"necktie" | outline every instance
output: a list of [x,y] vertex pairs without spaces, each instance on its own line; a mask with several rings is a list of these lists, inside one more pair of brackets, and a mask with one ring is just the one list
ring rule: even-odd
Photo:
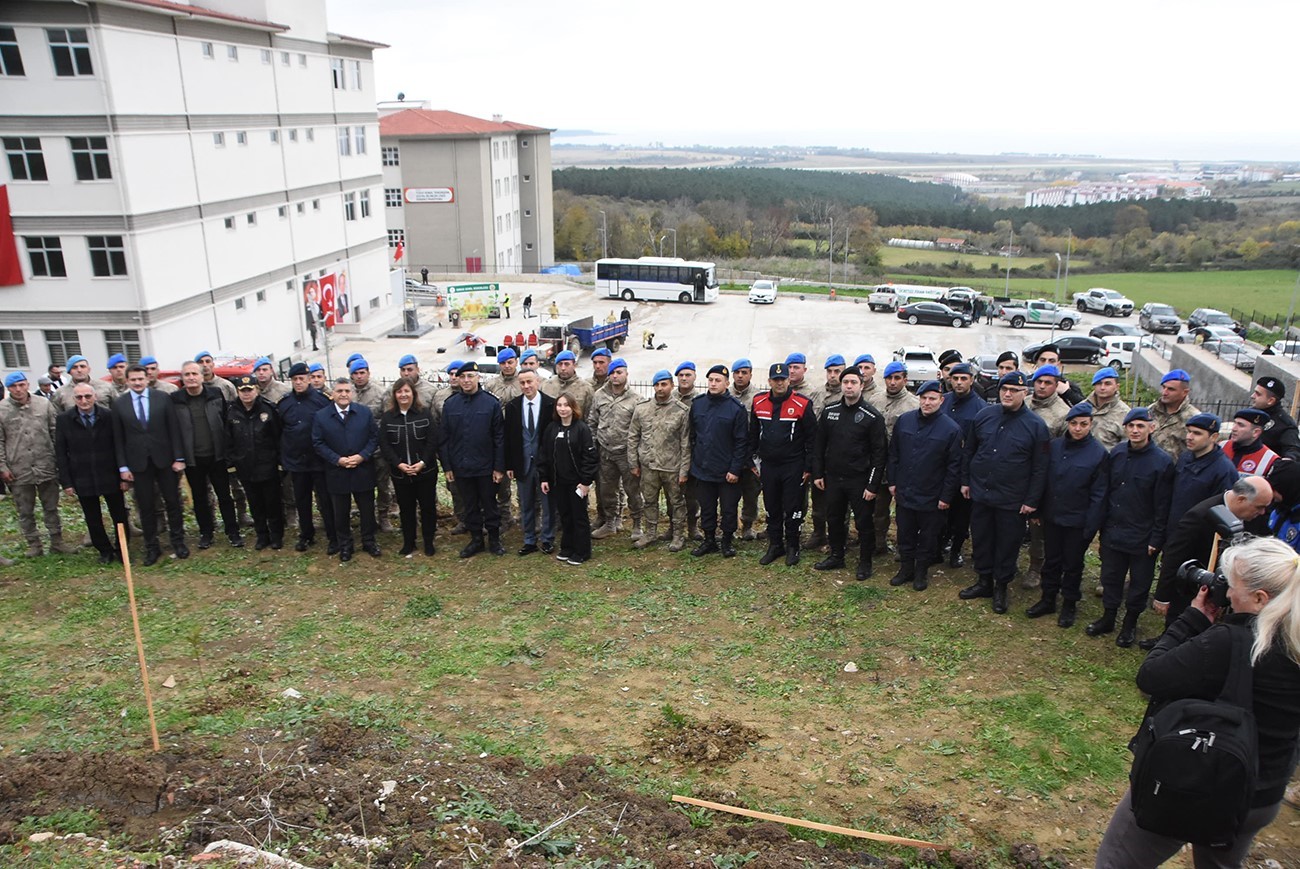
[[528,430],[531,437],[535,432],[535,422],[533,402],[530,400],[528,403],[528,420],[527,418]]
[[137,419],[143,424],[147,424],[147,413],[145,407],[143,392],[136,395],[137,413]]
[[83,424],[85,428],[89,429],[93,427],[93,417],[87,414],[82,414],[82,418]]

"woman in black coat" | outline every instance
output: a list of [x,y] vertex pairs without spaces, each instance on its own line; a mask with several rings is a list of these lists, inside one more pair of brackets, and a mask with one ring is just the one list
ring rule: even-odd
[[581,409],[568,394],[556,398],[555,419],[543,432],[538,451],[538,465],[542,491],[550,500],[552,508],[559,516],[562,532],[557,559],[579,566],[591,557],[591,529],[588,511],[588,496],[595,480],[599,465],[598,452],[590,429],[582,419]]
[[391,408],[385,411],[379,420],[379,447],[389,466],[399,509],[403,546],[399,554],[408,558],[415,552],[417,505],[425,555],[435,555],[434,537],[436,532],[437,498],[436,494],[437,472],[436,458],[440,444],[438,428],[429,409],[421,406],[412,379],[403,377],[396,381],[391,389]]

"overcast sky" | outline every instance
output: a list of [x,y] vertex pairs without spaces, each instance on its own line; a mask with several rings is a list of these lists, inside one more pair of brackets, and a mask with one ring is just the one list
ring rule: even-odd
[[1146,158],[1300,160],[1300,115],[1293,97],[1299,16],[1294,0],[1160,2],[1101,0],[1086,3],[1000,2],[729,2],[686,0],[632,3],[610,0],[328,0],[329,29],[390,44],[375,55],[377,98],[429,99],[433,107],[557,128],[597,130],[625,143],[798,145],[817,144],[928,152],[1048,152]]

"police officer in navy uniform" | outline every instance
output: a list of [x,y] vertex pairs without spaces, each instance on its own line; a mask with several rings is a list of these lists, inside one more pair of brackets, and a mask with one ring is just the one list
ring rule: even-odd
[[1252,393],[1251,400],[1252,406],[1268,414],[1269,420],[1265,423],[1262,437],[1263,443],[1280,456],[1295,460],[1300,459],[1300,434],[1296,422],[1281,404],[1285,397],[1285,385],[1275,377],[1266,376],[1258,379]]
[[758,563],[765,566],[784,555],[788,566],[795,566],[800,560],[800,535],[807,482],[811,475],[816,422],[811,399],[790,391],[788,369],[784,363],[774,363],[769,370],[769,390],[754,396],[749,419],[749,454],[757,459],[757,467],[745,473],[758,473],[768,518],[768,548]]
[[938,547],[939,531],[959,492],[963,440],[961,427],[943,409],[944,398],[939,381],[925,382],[918,390],[920,408],[901,414],[888,441],[887,482],[895,503],[900,568],[890,582],[893,587],[911,583],[915,591],[928,588],[928,570]]
[[[691,437],[691,476],[700,507],[699,527],[703,533],[703,541],[690,553],[697,558],[718,551],[726,558],[735,557],[734,537],[738,524],[738,510],[741,494],[740,477],[750,466],[747,415],[743,405],[729,393],[729,370],[724,365],[714,365],[707,372],[707,392],[691,402],[689,417]],[[715,535],[720,523],[722,533],[720,545]]]
[[825,407],[818,421],[813,461],[814,487],[825,492],[830,553],[813,567],[818,570],[844,568],[847,537],[846,518],[851,508],[859,537],[859,562],[855,579],[864,580],[872,575],[872,556],[875,549],[874,528],[872,524],[872,503],[884,481],[887,448],[884,415],[862,399],[862,376],[854,369],[846,369],[841,375],[842,399]]
[[1001,614],[1008,610],[1008,586],[1015,574],[1017,557],[1026,531],[1026,520],[1040,509],[1046,484],[1050,438],[1045,422],[1025,405],[1029,382],[1024,372],[1016,371],[1004,375],[999,382],[999,405],[983,409],[972,424],[965,444],[962,474],[964,494],[972,500],[971,531],[976,582],[958,592],[961,600],[991,597],[993,612]]
[[[969,363],[959,362],[950,367],[948,378],[951,389],[944,397],[943,412],[959,425],[964,443],[976,417],[988,404],[976,391],[974,371]],[[959,491],[946,514],[947,527],[941,530],[941,538],[949,541],[948,563],[951,568],[960,568],[964,563],[962,552],[963,545],[970,535],[971,501]],[[936,551],[935,558],[941,559],[942,551]]]
[[1221,419],[1212,413],[1202,412],[1189,419],[1186,425],[1186,448],[1176,460],[1173,486],[1167,527],[1173,529],[1189,509],[1212,495],[1217,495],[1230,488],[1240,475],[1232,462],[1219,447],[1217,442],[1221,426]]

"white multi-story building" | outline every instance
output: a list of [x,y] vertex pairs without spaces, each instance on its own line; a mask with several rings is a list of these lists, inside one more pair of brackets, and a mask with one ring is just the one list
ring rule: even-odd
[[282,362],[312,347],[304,322],[304,288],[336,287],[338,322],[346,329],[386,303],[389,288],[371,52],[382,45],[328,32],[324,0],[202,0],[204,7],[155,0],[45,1],[0,3],[0,126],[12,220],[24,283],[0,288],[0,349],[5,367],[38,370],[80,352],[97,367],[112,353],[155,355],[169,369],[203,349],[269,355]]

